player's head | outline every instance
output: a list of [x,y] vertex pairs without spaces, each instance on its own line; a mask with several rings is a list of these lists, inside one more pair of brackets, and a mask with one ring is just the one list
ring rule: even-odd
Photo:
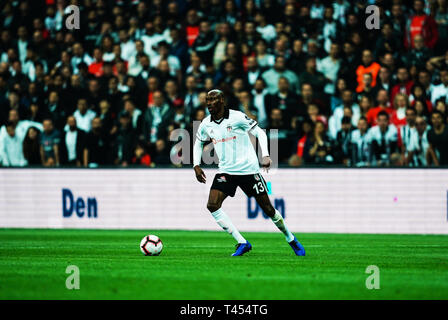
[[207,107],[212,117],[214,117],[222,111],[224,107],[224,95],[222,91],[218,89],[213,89],[207,93],[206,98]]

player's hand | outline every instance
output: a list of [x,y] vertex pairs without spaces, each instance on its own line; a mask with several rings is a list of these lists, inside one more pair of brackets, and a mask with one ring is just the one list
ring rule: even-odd
[[268,172],[270,167],[272,163],[272,161],[269,156],[266,156],[262,158],[262,162],[261,164],[265,171]]
[[202,169],[198,166],[195,166],[194,169],[197,180],[201,183],[206,183],[206,176]]

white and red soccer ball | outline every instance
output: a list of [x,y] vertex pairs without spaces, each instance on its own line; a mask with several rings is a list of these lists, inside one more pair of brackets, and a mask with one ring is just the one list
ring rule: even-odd
[[155,235],[147,235],[141,240],[140,244],[140,248],[143,254],[147,256],[155,256],[159,255],[162,251],[163,247],[163,244],[159,237]]

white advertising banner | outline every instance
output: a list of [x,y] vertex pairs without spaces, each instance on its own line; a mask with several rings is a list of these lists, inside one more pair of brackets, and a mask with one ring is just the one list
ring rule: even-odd
[[[205,207],[209,190],[216,170],[206,168],[207,181],[206,185],[196,182],[193,170],[183,169],[0,169],[0,228],[84,228],[107,229],[141,229],[220,230]],[[267,182],[272,203],[284,216],[291,230],[297,232],[448,234],[448,170],[438,169],[278,169],[268,174],[263,174]],[[239,189],[234,198],[227,198],[222,207],[241,231],[276,231],[275,226],[263,214],[260,208]]]

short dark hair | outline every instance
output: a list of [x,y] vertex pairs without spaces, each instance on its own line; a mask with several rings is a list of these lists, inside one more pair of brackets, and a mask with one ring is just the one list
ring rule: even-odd
[[351,124],[351,118],[347,116],[344,116],[342,119],[341,123],[344,124]]
[[444,120],[444,115],[442,111],[441,113],[441,111],[436,109],[436,110],[433,111],[431,116],[434,116],[432,115],[439,114]]
[[415,115],[416,113],[416,112],[415,108],[411,107],[407,107],[409,108],[406,108],[406,112],[408,111],[412,111]]
[[378,119],[380,116],[385,116],[389,121],[389,114],[385,111],[383,110],[379,112],[377,116]]

